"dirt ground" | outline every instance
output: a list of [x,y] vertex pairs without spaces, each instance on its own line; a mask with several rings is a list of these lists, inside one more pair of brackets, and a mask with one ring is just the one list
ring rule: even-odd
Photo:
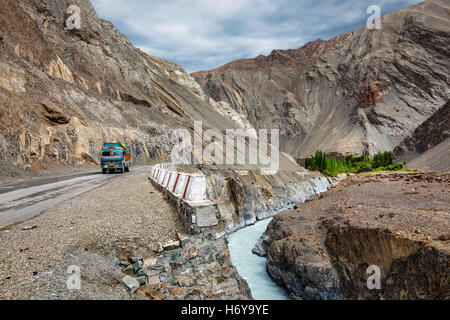
[[433,241],[438,245],[444,245],[444,242],[437,240],[439,236],[444,236],[450,232],[450,174],[445,175],[431,174],[372,174],[365,176],[355,176],[342,182],[337,188],[321,201],[316,203],[322,207],[335,208],[356,225],[365,225],[377,228],[387,228],[396,234],[416,240]]
[[[145,256],[151,253],[154,245],[158,242],[172,239],[177,231],[181,230],[176,211],[162,197],[147,180],[148,173],[144,171],[133,172],[112,180],[107,184],[76,197],[48,210],[36,218],[0,231],[0,240],[2,247],[0,254],[0,299],[130,299],[125,287],[119,281],[124,275],[114,267],[112,262],[114,257],[129,256]],[[83,285],[81,290],[73,291],[67,289],[66,282],[69,276],[66,269],[73,265],[80,266]]]
[[[303,204],[298,204],[295,210],[281,213],[274,218],[260,242],[255,249],[256,253],[267,256],[269,273],[278,282],[284,285],[300,299],[448,299],[450,292],[448,273],[448,257],[450,253],[450,175],[408,173],[396,173],[390,174],[378,173],[367,175],[356,175],[343,180],[332,190],[312,198]],[[370,291],[366,285],[366,268],[370,265],[380,266],[382,273],[382,290]]]
[[421,173],[394,173],[390,174],[384,173],[356,175],[347,178],[340,182],[337,187],[323,194],[314,196],[304,204],[298,204],[298,210],[279,214],[274,220],[284,226],[280,228],[285,234],[308,233],[308,231],[297,230],[311,225],[302,223],[294,224],[288,219],[311,219],[312,223],[320,223],[324,220],[336,217],[341,218],[351,224],[362,228],[388,230],[396,235],[416,241],[424,241],[450,251],[449,239],[450,235],[450,175],[425,174]]

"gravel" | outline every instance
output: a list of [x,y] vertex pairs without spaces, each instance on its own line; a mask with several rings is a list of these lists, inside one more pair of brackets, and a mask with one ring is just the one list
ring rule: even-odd
[[[140,170],[119,177],[100,187],[78,196],[46,211],[36,218],[0,231],[0,239],[2,246],[0,253],[0,299],[127,299],[131,298],[121,281],[123,274],[113,265],[113,259],[134,256],[151,256],[153,249],[157,242],[171,240],[177,231],[182,230],[176,211],[148,181],[148,172]],[[65,284],[70,275],[66,270],[72,265],[79,266],[81,271],[81,290],[69,290]]]

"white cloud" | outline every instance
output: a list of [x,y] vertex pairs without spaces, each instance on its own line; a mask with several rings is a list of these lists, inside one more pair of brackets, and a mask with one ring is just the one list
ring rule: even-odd
[[366,8],[372,4],[380,5],[383,14],[419,2],[415,0],[352,0],[241,0],[152,0],[148,1],[134,0],[91,0],[100,17],[111,21],[137,46],[151,55],[173,60],[190,72],[214,68],[236,59],[254,57],[260,54],[268,54],[274,49],[285,49],[298,47],[309,41],[320,37],[326,39],[362,26],[367,19]]

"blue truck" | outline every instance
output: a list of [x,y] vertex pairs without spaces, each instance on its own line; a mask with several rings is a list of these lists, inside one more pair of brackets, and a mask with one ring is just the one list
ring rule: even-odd
[[101,165],[102,173],[105,174],[109,172],[119,172],[124,173],[130,171],[131,161],[131,151],[130,146],[119,142],[105,142],[101,150],[100,155],[100,161]]

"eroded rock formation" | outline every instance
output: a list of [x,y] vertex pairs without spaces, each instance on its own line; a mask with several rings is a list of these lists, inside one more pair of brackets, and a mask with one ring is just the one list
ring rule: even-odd
[[[255,249],[256,253],[267,256],[267,270],[274,279],[300,299],[448,299],[450,295],[449,237],[448,202],[448,176],[412,174],[365,177],[353,177],[343,182],[334,189],[298,206],[296,210],[279,214],[274,218],[260,242]],[[381,287],[375,290],[367,285],[369,266],[377,266],[380,270]]]
[[218,206],[220,214],[220,219],[224,224],[226,232],[229,233],[253,224],[258,221],[269,218],[282,211],[290,209],[297,203],[306,201],[309,197],[328,190],[338,179],[326,177],[317,172],[310,172],[304,169],[294,172],[281,171],[274,175],[263,176],[258,172],[250,171],[240,174],[230,170],[225,171],[209,170],[203,167],[203,171],[207,176],[207,188],[208,198],[214,201]]
[[382,97],[384,95],[388,94],[389,90],[386,84],[382,82],[375,82],[365,87],[363,92],[361,95],[361,101],[364,106],[368,107],[373,106],[378,102],[383,102]]

